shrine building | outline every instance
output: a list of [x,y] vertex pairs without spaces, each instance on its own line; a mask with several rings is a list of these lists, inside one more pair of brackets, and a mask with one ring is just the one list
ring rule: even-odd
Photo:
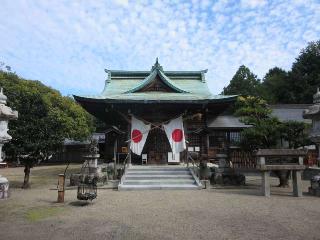
[[[175,163],[186,162],[187,152],[194,152],[209,158],[231,146],[233,142],[239,141],[241,129],[245,127],[239,120],[226,112],[229,107],[235,102],[237,96],[213,95],[208,89],[206,76],[207,70],[193,71],[165,71],[157,60],[150,71],[136,71],[106,70],[107,78],[102,93],[94,96],[74,96],[75,100],[90,113],[106,123],[104,156],[107,161],[115,158],[119,161],[129,154],[128,162],[135,166],[143,163],[149,165],[164,165]],[[163,125],[180,116],[183,124],[183,135],[186,146],[184,151],[178,152],[173,151]],[[140,155],[132,153],[129,144],[140,136],[132,136],[132,121],[133,117],[150,126]],[[181,139],[181,134],[175,136]]]

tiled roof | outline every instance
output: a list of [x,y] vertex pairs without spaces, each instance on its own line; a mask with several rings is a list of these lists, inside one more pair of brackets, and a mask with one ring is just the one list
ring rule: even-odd
[[[152,67],[151,71],[128,71],[106,70],[108,77],[106,81],[104,89],[101,94],[90,96],[75,96],[76,99],[106,100],[143,101],[196,101],[203,100],[214,101],[235,100],[236,95],[227,96],[225,95],[213,95],[209,90],[205,78],[205,74],[208,70],[196,71],[163,71],[162,67],[157,63]],[[138,91],[155,79],[155,75],[158,75],[164,83],[171,88],[174,92],[164,92],[156,91],[136,92]]]
[[306,109],[313,104],[276,104],[274,105],[270,105],[270,107],[272,110],[272,115],[276,117],[281,121],[296,121],[300,122],[311,123],[311,120],[309,119],[303,119],[303,113],[305,109]]
[[138,85],[126,92],[124,93],[134,93],[142,89],[146,86],[154,81],[156,81],[156,77],[159,76],[162,82],[174,91],[178,93],[186,93],[188,92],[184,90],[177,86],[175,82],[174,82],[164,73],[162,68],[157,61],[155,65],[153,67],[150,74],[140,83]]
[[[270,107],[272,111],[272,115],[278,118],[281,122],[288,121],[296,121],[300,122],[311,123],[311,119],[303,119],[303,111],[313,104],[276,104],[274,105],[270,105]],[[222,114],[217,116],[209,117],[207,121],[207,126],[210,128],[215,128],[219,129],[228,128],[238,129],[251,127],[251,125],[246,125],[239,120],[239,118],[230,114]]]
[[232,115],[217,115],[219,116],[215,116],[212,118],[208,118],[207,122],[207,126],[210,128],[214,128],[227,129],[225,128],[239,129],[251,127],[251,125],[247,125],[241,122],[238,117],[236,117]]

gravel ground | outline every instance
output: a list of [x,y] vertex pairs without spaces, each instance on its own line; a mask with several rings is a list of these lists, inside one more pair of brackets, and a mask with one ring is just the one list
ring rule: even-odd
[[[12,181],[11,199],[0,201],[0,239],[57,239],[61,240],[68,239],[320,239],[320,198],[313,197],[306,194],[301,198],[291,197],[291,189],[272,188],[272,195],[269,199],[259,195],[260,177],[253,176],[247,177],[247,187],[210,188],[206,190],[178,191],[143,191],[121,192],[114,190],[99,190],[97,199],[88,204],[77,201],[75,190],[67,190],[64,204],[56,204],[57,190],[52,190],[57,184],[57,174],[63,172],[63,166],[53,166],[49,167],[38,167],[32,170],[32,189],[24,190],[18,188],[23,178],[23,168],[5,169],[0,169],[0,173]],[[304,190],[306,193],[309,183],[304,181]],[[70,169],[75,172],[80,166],[74,165]],[[277,180],[272,178],[272,184],[276,186]]]

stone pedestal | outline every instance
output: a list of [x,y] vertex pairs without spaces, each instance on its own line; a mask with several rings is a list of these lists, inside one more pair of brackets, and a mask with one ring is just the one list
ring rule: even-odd
[[8,182],[7,178],[3,177],[0,175],[0,199],[5,199],[9,197],[9,180]]
[[91,154],[87,155],[83,156],[83,157],[86,161],[88,165],[89,172],[86,174],[95,174],[97,173],[98,165],[98,159],[100,156],[100,154]]
[[212,179],[211,177],[211,180],[212,184],[229,185],[237,185],[237,186],[241,185],[245,185],[245,176],[241,174],[236,173],[233,168],[231,168],[229,163],[227,159],[227,155],[225,154],[217,154],[216,156],[219,162],[219,167],[214,169],[214,174]]

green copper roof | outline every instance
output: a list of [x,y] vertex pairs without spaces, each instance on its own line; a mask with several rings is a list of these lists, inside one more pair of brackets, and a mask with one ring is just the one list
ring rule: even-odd
[[133,93],[142,89],[146,86],[154,81],[155,81],[157,74],[163,82],[163,83],[169,87],[173,90],[179,93],[187,93],[187,91],[185,91],[180,88],[168,77],[167,77],[165,73],[164,74],[162,68],[159,64],[157,59],[156,63],[153,67],[151,72],[143,81],[133,88],[128,91],[124,92],[127,93]]
[[[129,101],[183,101],[203,101],[207,100],[211,102],[214,101],[226,101],[235,99],[235,95],[230,96],[222,95],[213,95],[209,90],[205,78],[205,74],[208,70],[196,71],[164,71],[161,65],[157,61],[150,71],[128,71],[106,70],[108,74],[108,78],[106,81],[104,89],[101,94],[92,96],[75,96],[76,100],[86,101],[85,99],[91,100],[106,101],[110,100]],[[163,83],[173,90],[173,92],[150,91],[140,92],[136,92],[142,89],[153,81],[158,74]]]

